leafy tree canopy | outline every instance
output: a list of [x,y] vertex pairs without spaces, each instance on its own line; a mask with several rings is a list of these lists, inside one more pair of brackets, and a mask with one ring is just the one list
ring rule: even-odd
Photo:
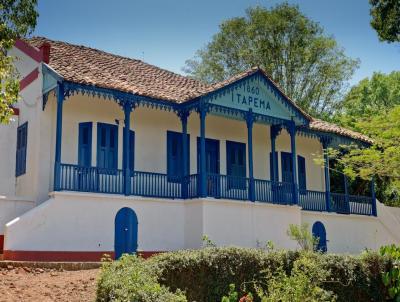
[[319,24],[309,19],[301,13],[298,7],[283,3],[270,9],[263,7],[255,7],[247,9],[245,17],[238,17],[227,20],[220,25],[220,30],[204,48],[199,50],[194,58],[186,61],[185,72],[198,79],[208,82],[220,81],[254,66],[259,66],[268,72],[275,82],[301,107],[312,114],[322,117],[327,116],[336,110],[342,98],[346,82],[353,74],[359,62],[346,56],[333,37],[327,36]]
[[370,13],[372,17],[371,25],[376,31],[381,41],[394,42],[400,42],[400,1],[396,0],[370,0],[371,8]]
[[35,26],[38,14],[36,11],[37,0],[0,0],[0,124],[8,121],[12,113],[11,107],[10,106],[18,100],[19,86],[18,76],[13,64],[13,58],[7,54],[9,49],[14,45],[16,39],[23,37],[31,33]]
[[385,203],[390,204],[400,205],[400,111],[400,104],[392,109],[378,115],[373,115],[368,118],[363,119],[355,123],[355,127],[375,140],[371,148],[362,149],[358,148],[349,150],[340,160],[344,167],[344,172],[351,177],[360,177],[364,179],[370,179],[376,175],[381,186],[378,197],[382,198]]
[[361,130],[356,127],[356,122],[362,120],[368,120],[371,116],[375,116],[381,114],[385,114],[396,105],[400,105],[400,71],[395,71],[389,74],[386,74],[375,72],[371,78],[366,78],[360,81],[357,85],[353,86],[345,97],[340,112],[335,117],[336,121],[346,127],[349,127],[359,131]]

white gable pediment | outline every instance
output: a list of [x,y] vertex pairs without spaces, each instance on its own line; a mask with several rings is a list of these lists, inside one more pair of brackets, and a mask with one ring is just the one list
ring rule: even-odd
[[256,73],[219,89],[208,98],[208,102],[213,104],[240,110],[243,111],[249,111],[250,109],[255,113],[285,120],[295,120],[297,124],[304,124],[306,117],[286,98],[282,94],[262,73]]

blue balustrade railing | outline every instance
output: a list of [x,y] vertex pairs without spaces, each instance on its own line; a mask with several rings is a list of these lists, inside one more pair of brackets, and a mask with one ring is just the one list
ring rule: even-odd
[[207,192],[208,196],[218,198],[227,199],[244,200],[248,200],[249,179],[244,177],[229,176],[225,175],[217,174],[207,174]]
[[199,179],[197,174],[194,174],[187,176],[187,181],[188,191],[187,189],[188,194],[187,197],[190,198],[194,198],[199,196],[198,188],[199,190],[198,179]]
[[317,211],[326,211],[326,196],[325,192],[308,190],[300,190],[299,193],[299,204],[304,210]]
[[108,193],[117,194],[123,194],[123,170],[108,169],[93,167],[89,167],[67,164],[61,164],[60,179],[60,189],[64,190],[86,192]]
[[330,195],[331,197],[330,208],[332,212],[334,212],[346,214],[350,214],[351,211],[350,211],[348,195],[339,193],[331,193]]
[[260,202],[264,202],[278,204],[288,205],[293,204],[293,185],[290,183],[282,182],[278,182],[266,180],[254,179],[255,193],[255,200]]
[[[67,164],[61,164],[60,185],[60,190],[101,193],[124,194],[124,174],[122,169],[108,169]],[[200,177],[196,174],[189,175],[181,179],[170,180],[166,174],[149,172],[134,171],[131,175],[131,186],[130,194],[139,196],[165,198],[199,198],[199,183]],[[207,196],[216,198],[240,200],[249,200],[250,178],[213,174],[208,174],[206,180]],[[294,203],[293,192],[293,184],[286,182],[277,182],[266,180],[254,179],[254,201],[276,204],[290,205]],[[373,215],[373,197],[359,196],[336,193],[330,193],[330,211],[345,214]],[[326,211],[326,193],[321,191],[303,190],[297,190],[299,205],[303,210],[316,211]]]
[[168,176],[165,174],[149,172],[144,172],[134,171],[133,176],[131,180],[131,194],[134,195],[148,197],[173,198],[181,198],[182,189],[181,191],[182,182],[175,182],[168,181]]
[[348,200],[349,198],[349,206],[351,214],[368,215],[373,215],[372,208],[373,198],[368,196],[363,196],[349,195]]

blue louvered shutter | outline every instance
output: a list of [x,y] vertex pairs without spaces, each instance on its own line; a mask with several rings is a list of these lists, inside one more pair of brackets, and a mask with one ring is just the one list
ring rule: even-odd
[[97,167],[101,168],[110,169],[117,169],[118,165],[118,126],[114,125],[100,123],[98,124],[97,141]]
[[91,166],[92,142],[92,123],[90,122],[86,122],[84,123],[80,123],[79,125],[78,146],[78,165],[82,166],[89,167]]
[[306,185],[306,169],[305,158],[299,155],[298,156],[298,181],[300,193],[304,193],[307,190]]
[[284,182],[291,183],[292,181],[292,172],[293,168],[292,161],[292,157],[291,153],[283,152],[281,152],[281,161],[282,177],[282,181]]
[[26,173],[26,164],[27,146],[28,126],[28,122],[27,122],[17,128],[17,140],[16,161],[16,171],[15,175],[18,176],[22,175]]
[[[273,172],[272,156],[272,152],[271,151],[269,156],[270,170],[270,180],[277,181],[279,181],[278,166],[278,152],[275,152],[275,164],[276,162],[275,170],[275,174]],[[274,174],[275,175],[275,179],[274,176]]]

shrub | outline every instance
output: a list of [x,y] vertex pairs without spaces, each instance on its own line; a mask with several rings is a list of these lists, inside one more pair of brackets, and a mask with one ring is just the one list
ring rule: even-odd
[[[298,297],[303,297],[311,289],[314,293],[314,299],[303,299],[307,301],[329,301],[334,296],[340,301],[384,301],[388,295],[382,280],[382,273],[391,267],[391,259],[372,252],[367,252],[360,256],[328,255],[318,253],[295,251],[274,251],[266,252],[260,249],[251,249],[230,247],[226,248],[218,248],[212,247],[199,250],[174,252],[161,254],[144,261],[134,256],[125,256],[120,260],[104,266],[98,286],[98,301],[187,301],[201,301],[219,302],[226,293],[233,293],[231,283],[240,298],[250,292],[254,294],[263,293],[267,296],[273,293],[278,297],[290,297],[293,293],[292,288]],[[254,301],[260,301],[260,298],[254,295]]]
[[390,298],[395,299],[395,301],[400,301],[400,247],[393,245],[381,247],[380,252],[381,255],[390,257],[393,266],[386,270],[382,275],[382,279],[385,286],[388,287],[388,294]]
[[310,301],[329,302],[336,301],[336,296],[331,292],[322,288],[323,285],[327,280],[330,275],[329,270],[321,269],[322,265],[321,258],[318,254],[305,252],[294,262],[293,269],[289,275],[280,268],[276,271],[267,275],[264,284],[265,290],[260,286],[256,288],[258,295],[262,302],[274,302],[278,301],[283,302],[297,302]]
[[135,256],[124,255],[119,261],[111,262],[104,262],[100,278],[98,282],[96,302],[103,302],[113,301],[118,302],[126,301],[145,302],[183,302],[187,301],[184,295],[179,290],[175,293],[169,291],[167,287],[160,285],[157,281],[157,276],[151,268],[145,264],[144,260]]

